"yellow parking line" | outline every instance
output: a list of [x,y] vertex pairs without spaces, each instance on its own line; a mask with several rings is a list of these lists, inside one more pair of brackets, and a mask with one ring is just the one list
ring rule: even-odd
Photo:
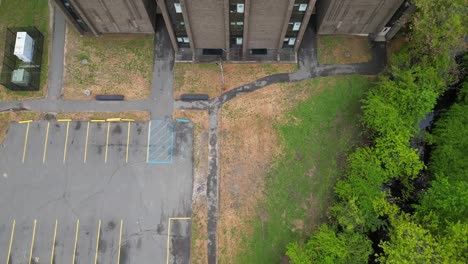
[[90,121],[92,122],[105,122],[106,120],[97,119],[93,119],[93,120]]
[[56,240],[57,228],[58,224],[58,220],[56,218],[55,224],[53,240],[52,245],[51,255],[50,260],[50,264],[53,264],[54,256],[55,246]]
[[63,162],[64,164],[66,160],[67,150],[68,139],[69,131],[70,122],[67,122],[66,137],[65,141],[64,150]]
[[45,162],[47,149],[48,141],[49,130],[50,126],[50,122],[47,123],[46,135],[44,145],[43,161],[44,164]]
[[28,121],[27,126],[25,138],[24,145],[23,153],[22,162],[23,164],[25,160],[26,151],[27,143],[28,143],[28,139],[29,131],[30,124]]
[[107,118],[106,121],[109,122],[117,122],[121,121],[121,118]]
[[68,122],[72,121],[72,119],[68,119],[66,118],[64,119],[57,119],[58,122]]
[[188,217],[176,217],[172,218],[168,218],[171,220],[189,220],[192,218]]
[[166,251],[167,257],[167,264],[169,263],[170,249],[170,241],[171,225],[171,221],[174,220],[189,220],[192,218],[188,217],[176,217],[172,218],[169,218],[168,221],[168,226],[167,243],[167,253]]
[[121,250],[122,238],[123,220],[121,218],[120,225],[120,231],[119,240],[118,251],[118,255],[117,264],[120,264],[120,254]]
[[11,232],[10,241],[7,257],[7,259],[6,263],[9,264],[12,246],[12,244],[14,239],[15,223],[17,221],[13,220]]
[[90,124],[89,122],[87,123],[86,138],[84,154],[84,163],[86,163],[87,157],[88,140],[89,134],[89,128]]
[[149,160],[149,149],[150,139],[151,125],[151,121],[149,121],[148,130],[148,138],[147,142],[148,140],[147,147],[147,157],[146,162],[150,161]]
[[126,153],[126,163],[128,163],[128,154],[129,150],[130,134],[130,128],[131,124],[129,120],[128,122],[128,133],[127,138]]
[[96,246],[95,259],[94,264],[97,264],[98,257],[99,243],[100,234],[101,224],[101,219],[100,219],[98,224],[97,237],[96,242]]
[[76,254],[77,245],[79,229],[79,220],[78,218],[76,225],[76,230],[74,246],[73,254],[72,259],[72,264],[75,264],[75,260]]
[[171,218],[169,218],[168,222],[168,226],[167,243],[167,261],[166,263],[168,264],[169,262],[170,246],[170,239],[171,223]]
[[19,124],[28,123],[32,122],[34,120],[23,120],[18,122]]
[[127,122],[132,122],[136,120],[132,119],[127,119],[123,118],[125,119],[121,119],[121,121],[125,122],[129,121]]
[[107,136],[106,142],[105,155],[105,163],[107,163],[108,151],[109,136],[110,128],[110,123],[108,123]]
[[32,260],[32,256],[34,244],[35,239],[36,227],[37,221],[38,220],[34,219],[33,231],[31,243],[29,258],[29,262],[27,263],[31,264]]

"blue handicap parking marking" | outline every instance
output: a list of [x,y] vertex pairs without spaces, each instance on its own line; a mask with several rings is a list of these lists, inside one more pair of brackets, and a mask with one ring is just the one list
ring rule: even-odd
[[174,126],[173,122],[165,120],[153,120],[151,123],[148,146],[148,163],[156,164],[167,163],[173,163],[174,133]]

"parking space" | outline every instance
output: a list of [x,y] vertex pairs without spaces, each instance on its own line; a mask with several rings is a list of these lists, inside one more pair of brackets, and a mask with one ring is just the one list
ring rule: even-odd
[[9,264],[22,263],[149,263],[188,263],[190,254],[190,229],[192,178],[192,148],[193,128],[191,124],[154,120],[150,122],[75,122],[68,121],[11,123],[7,136],[0,149],[0,260]]

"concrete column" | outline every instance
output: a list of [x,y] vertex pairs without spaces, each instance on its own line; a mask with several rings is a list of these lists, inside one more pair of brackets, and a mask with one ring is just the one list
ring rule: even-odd
[[229,4],[229,0],[224,0],[224,16],[225,34],[225,43],[226,59],[229,60],[230,58],[230,19]]
[[180,0],[181,7],[182,9],[182,13],[184,20],[186,30],[188,37],[190,41],[190,47],[192,51],[193,55],[193,58],[195,58],[195,45],[193,36],[191,30],[190,22],[189,18],[186,4],[186,0]]
[[98,36],[100,34],[97,29],[91,22],[84,13],[81,9],[81,7],[77,2],[76,0],[70,0],[70,2],[73,7],[81,18],[84,20],[88,27],[94,35]]
[[247,52],[248,46],[249,25],[249,20],[250,14],[249,16],[250,10],[250,6],[251,0],[245,0],[244,13],[244,25],[243,40],[242,51],[244,55]]
[[291,16],[294,6],[294,0],[289,0],[288,8],[284,19],[283,28],[281,32],[280,38],[278,42],[278,49],[281,49],[283,45],[283,41],[287,32],[288,27]]
[[294,51],[297,52],[302,41],[305,31],[306,30],[312,13],[315,5],[316,4],[316,0],[309,0],[308,7],[304,16],[296,41],[294,48]]
[[[167,8],[164,0],[157,0],[157,4],[159,7],[161,11],[165,24],[166,27],[169,34],[170,39],[174,50],[176,53],[178,50],[178,44],[176,40],[175,34],[173,29],[171,20],[169,16]],[[156,25],[157,28],[160,25]]]

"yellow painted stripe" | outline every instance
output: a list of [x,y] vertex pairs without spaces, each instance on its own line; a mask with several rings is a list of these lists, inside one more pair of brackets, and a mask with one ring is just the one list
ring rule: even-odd
[[117,264],[120,264],[120,256],[122,241],[122,235],[123,225],[123,221],[121,218],[120,225],[120,233],[119,238],[118,253]]
[[95,259],[94,264],[97,264],[98,257],[99,243],[100,234],[101,224],[101,220],[99,220],[97,234],[96,242],[96,246]]
[[171,224],[171,218],[169,218],[168,222],[168,226],[167,243],[167,250],[166,255],[167,253],[167,259],[166,264],[169,264],[169,260],[170,246],[170,240]]
[[108,123],[107,136],[106,141],[105,156],[105,163],[107,163],[108,155],[108,147],[109,141],[110,127],[110,123]]
[[12,244],[14,239],[15,225],[16,220],[13,220],[11,232],[10,241],[7,257],[7,259],[6,263],[9,264],[10,262],[10,258],[11,254]]
[[30,123],[27,123],[26,135],[25,136],[24,147],[23,152],[22,163],[24,163],[26,154],[26,150],[28,139],[29,131]]
[[92,120],[90,121],[92,122],[104,122],[107,120],[103,120],[96,119]]
[[29,258],[29,262],[27,263],[31,264],[32,260],[32,256],[34,244],[35,239],[36,227],[37,221],[38,220],[34,219],[33,231],[31,243]]
[[188,217],[173,217],[175,218],[170,218],[168,219],[175,220],[189,220],[192,218]]
[[44,145],[43,159],[43,163],[45,163],[47,150],[48,140],[49,130],[50,126],[50,122],[47,123],[46,135]]
[[76,252],[78,239],[79,227],[79,220],[78,218],[76,225],[76,230],[74,246],[73,254],[72,259],[72,264],[76,264],[75,263]]
[[128,163],[128,156],[129,150],[130,136],[130,132],[131,124],[129,120],[128,122],[128,133],[127,138],[126,153],[126,163]]
[[150,161],[149,160],[149,149],[150,139],[151,125],[151,121],[149,121],[148,132],[148,137],[147,142],[148,140],[147,147],[147,157],[146,162]]
[[106,121],[109,122],[117,122],[121,121],[121,118],[107,118]]
[[34,120],[23,120],[18,122],[19,124],[28,123],[32,122]]
[[67,150],[68,138],[69,134],[69,130],[70,122],[67,122],[66,136],[64,148],[63,162],[64,164],[66,160]]
[[58,220],[56,218],[55,225],[53,238],[52,247],[50,260],[50,264],[53,264],[54,256],[55,247],[57,231],[58,224]]
[[73,119],[66,118],[64,119],[57,119],[58,122],[71,122],[72,120]]
[[136,120],[132,119],[121,119],[121,121],[126,122],[132,122]]
[[88,140],[89,134],[89,128],[90,124],[88,121],[87,126],[85,143],[84,158],[84,163],[86,163],[87,157]]

